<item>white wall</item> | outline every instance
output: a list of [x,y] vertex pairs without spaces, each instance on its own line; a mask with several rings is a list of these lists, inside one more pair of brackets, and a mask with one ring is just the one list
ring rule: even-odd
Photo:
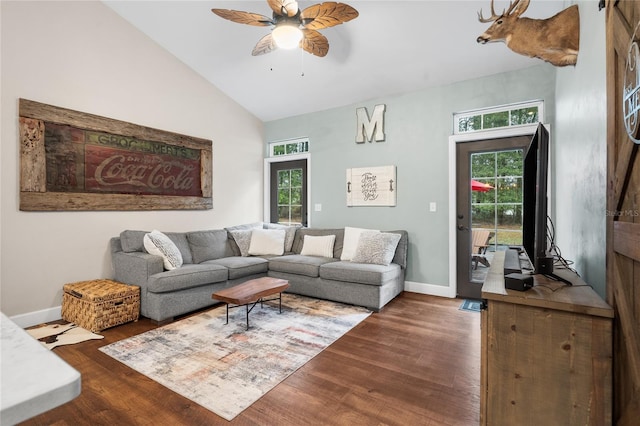
[[579,1],[580,21],[580,50],[576,67],[559,68],[556,77],[556,126],[554,139],[555,203],[555,222],[557,242],[564,257],[575,262],[574,266],[585,280],[604,298],[606,274],[605,266],[606,252],[605,240],[606,200],[606,63],[605,10],[598,11],[597,1]]
[[[1,1],[1,99],[0,192],[2,203],[0,211],[1,311],[12,316],[58,307],[61,303],[62,287],[64,283],[112,276],[108,240],[125,229],[193,230],[218,228],[262,219],[262,181],[263,131],[261,122],[130,25],[102,3],[95,1],[51,2]],[[213,140],[213,210],[196,211],[126,212],[20,212],[19,205],[18,98],[24,98],[160,129]]]

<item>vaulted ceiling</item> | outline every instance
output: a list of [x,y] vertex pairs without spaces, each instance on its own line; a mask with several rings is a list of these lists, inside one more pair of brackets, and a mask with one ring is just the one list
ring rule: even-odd
[[[266,121],[358,103],[365,105],[369,100],[533,66],[544,62],[515,54],[502,43],[480,45],[475,40],[489,25],[478,22],[477,12],[482,8],[486,17],[490,10],[490,0],[363,1],[342,0],[358,10],[359,17],[347,23],[319,31],[329,39],[330,47],[327,57],[319,58],[297,49],[293,50],[278,50],[262,56],[252,56],[251,52],[258,40],[269,32],[269,28],[244,25],[224,20],[211,12],[212,8],[236,9],[272,16],[266,1],[202,1],[103,1],[113,10],[260,119]],[[566,2],[555,0],[532,0],[524,16],[535,18],[548,18],[563,9]],[[508,6],[509,2],[497,0],[494,7],[498,13]],[[302,9],[321,1],[299,0]]]

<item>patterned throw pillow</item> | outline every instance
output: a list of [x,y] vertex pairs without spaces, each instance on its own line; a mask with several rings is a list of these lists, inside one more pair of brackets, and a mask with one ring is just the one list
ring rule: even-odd
[[387,266],[392,262],[401,234],[365,231],[360,236],[356,250],[351,262],[358,263],[378,264]]
[[228,231],[232,236],[238,247],[240,251],[240,255],[244,257],[249,256],[249,251],[251,240],[252,229],[247,229],[243,230],[232,230]]
[[340,259],[344,261],[348,261],[352,260],[356,250],[360,235],[364,232],[368,231],[375,232],[379,232],[381,231],[359,228],[349,227],[345,227],[344,239],[343,250]]
[[183,263],[183,258],[178,248],[173,241],[171,241],[164,233],[154,230],[151,232],[146,234],[143,239],[144,246],[147,252],[154,255],[161,256],[163,259],[164,268],[167,270],[172,270],[180,267]]
[[310,256],[329,257],[333,257],[333,250],[336,236],[332,235],[320,236],[304,235],[303,246],[300,254]]

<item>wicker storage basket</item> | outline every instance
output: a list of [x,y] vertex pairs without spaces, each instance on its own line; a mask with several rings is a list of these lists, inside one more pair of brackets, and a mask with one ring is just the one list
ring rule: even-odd
[[65,284],[62,305],[62,318],[67,321],[72,322],[92,332],[97,332],[118,325],[138,320],[140,309],[140,290],[138,286],[128,285],[105,279],[96,280]]

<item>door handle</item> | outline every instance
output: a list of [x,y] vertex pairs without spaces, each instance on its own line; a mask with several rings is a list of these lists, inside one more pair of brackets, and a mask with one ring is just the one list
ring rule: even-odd
[[461,231],[469,230],[469,228],[462,225],[458,225],[457,228],[460,232]]

